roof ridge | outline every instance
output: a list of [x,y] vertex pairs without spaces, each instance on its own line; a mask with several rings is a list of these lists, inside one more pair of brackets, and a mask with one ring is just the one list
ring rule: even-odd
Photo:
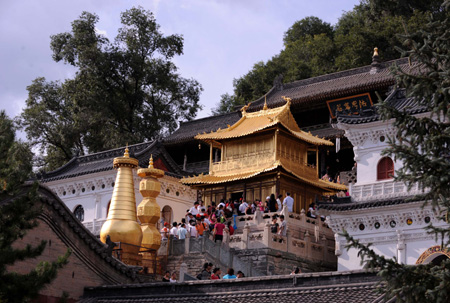
[[[233,111],[228,113],[218,114],[220,115],[214,115],[197,119],[192,120],[190,121],[186,121],[181,124],[179,126],[188,124],[195,122],[200,122],[205,120],[209,120],[211,119],[223,117],[229,115],[235,114],[239,114],[240,112],[238,109],[237,111]],[[181,128],[179,127],[179,128],[177,130]]]

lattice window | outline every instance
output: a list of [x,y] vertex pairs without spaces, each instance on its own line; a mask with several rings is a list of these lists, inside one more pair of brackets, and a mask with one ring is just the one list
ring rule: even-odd
[[379,162],[377,166],[377,180],[382,180],[389,179],[393,178],[394,174],[394,164],[391,158],[387,157],[383,157]]

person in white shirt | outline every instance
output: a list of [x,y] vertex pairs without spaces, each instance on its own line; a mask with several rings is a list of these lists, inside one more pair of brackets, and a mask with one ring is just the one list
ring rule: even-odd
[[281,200],[282,196],[283,195],[279,194],[277,199],[276,199],[278,206],[278,210],[281,210],[282,208],[282,204]]
[[178,232],[178,239],[185,239],[186,237],[187,231],[185,227],[185,226],[184,222],[178,229],[177,234]]
[[196,201],[194,204],[194,206],[189,210],[189,214],[190,213],[195,217],[198,213],[199,215],[199,202]]
[[173,235],[173,236],[176,240],[178,237],[178,233],[177,222],[175,222],[174,221],[173,226],[170,230],[169,234],[172,235]]
[[288,193],[287,191],[286,196],[283,202],[283,207],[287,207],[289,212],[292,212],[293,210],[294,199],[291,197],[289,191]]
[[197,238],[198,236],[197,230],[196,227],[195,220],[191,220],[190,223],[189,229],[190,235],[193,238]]
[[244,203],[243,201],[239,207],[239,211],[243,214],[245,214],[245,210],[247,209],[248,205],[248,203],[244,201]]

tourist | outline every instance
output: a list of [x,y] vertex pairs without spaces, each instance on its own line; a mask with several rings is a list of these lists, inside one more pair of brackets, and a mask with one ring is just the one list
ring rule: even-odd
[[197,218],[196,227],[197,233],[199,238],[203,237],[204,231],[205,231],[207,227],[205,223],[202,222],[200,218]]
[[171,235],[176,239],[178,237],[178,233],[177,222],[175,222],[172,224],[173,226],[170,230],[169,235]]
[[209,229],[211,233],[214,229],[215,225],[217,222],[215,215],[214,213],[213,216],[212,214],[210,218],[209,222],[210,220]]
[[279,229],[279,224],[277,222],[277,215],[273,215],[272,218],[272,223],[270,227],[271,229],[271,233],[276,234],[278,233]]
[[169,271],[166,271],[165,274],[162,279],[163,282],[170,282],[170,276],[171,276]]
[[205,264],[204,262],[203,268],[200,274],[197,275],[197,279],[202,280],[207,280],[211,279],[211,270],[214,264],[206,262]]
[[197,200],[194,204],[194,205],[189,211],[193,216],[197,216],[195,215],[199,214],[199,203]]
[[198,237],[198,233],[197,232],[195,220],[190,220],[189,225],[190,225],[189,228],[190,237],[192,238],[196,238]]
[[211,280],[215,280],[220,279],[221,272],[220,268],[217,267],[213,269],[213,274],[211,276]]
[[229,268],[227,271],[227,273],[224,277],[223,275],[223,279],[236,279],[236,276],[234,274],[234,270],[233,268]]
[[311,203],[309,206],[308,212],[307,213],[307,217],[316,218],[316,214],[315,207],[314,203]]
[[280,218],[281,223],[279,229],[278,234],[284,237],[286,236],[287,228],[287,224],[285,220],[283,219],[285,219],[284,215],[281,215]]
[[204,224],[205,227],[208,231],[209,229],[209,220],[208,220],[203,216],[200,217],[202,224]]
[[290,275],[293,275],[301,273],[301,269],[298,267],[296,267],[291,273]]
[[185,239],[186,237],[187,232],[186,225],[183,223],[179,229],[178,227],[177,236],[178,234],[178,239]]
[[293,211],[294,199],[291,197],[289,191],[288,193],[287,191],[286,196],[283,202],[283,207],[287,207],[288,211],[291,212]]
[[276,200],[278,206],[278,210],[281,210],[282,208],[282,201],[281,203],[282,196],[283,195],[279,194],[277,199]]
[[176,272],[173,272],[170,278],[170,282],[173,283],[177,282],[177,279]]
[[275,195],[273,194],[271,194],[268,200],[269,211],[272,212],[276,212],[278,208],[277,206],[278,204],[277,205],[277,200],[275,199]]
[[165,221],[164,226],[161,230],[161,240],[167,240],[169,235],[169,226],[170,226],[168,222],[166,222]]
[[243,272],[242,271],[238,271],[236,277],[236,279],[241,278],[245,278],[245,276]]
[[247,202],[245,201],[243,201],[239,207],[239,209],[240,215],[241,215],[245,214],[247,209],[249,206]]
[[224,205],[219,204],[219,208],[216,212],[216,217],[218,222],[221,221],[221,218],[224,217]]
[[215,227],[213,233],[215,242],[219,241],[223,241],[223,232],[225,228],[225,224],[221,223],[223,222],[219,222],[215,224]]
[[232,227],[232,223],[230,220],[227,224],[229,231],[229,235],[231,236],[233,235],[235,230],[233,226]]

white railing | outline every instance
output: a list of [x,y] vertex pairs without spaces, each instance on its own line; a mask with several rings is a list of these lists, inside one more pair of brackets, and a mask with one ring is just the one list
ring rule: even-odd
[[354,200],[359,201],[365,201],[374,199],[385,198],[393,198],[405,196],[421,194],[422,190],[415,184],[409,191],[407,186],[403,182],[385,181],[381,181],[376,183],[363,185],[355,185],[351,186],[350,194]]
[[99,235],[103,224],[106,220],[107,219],[103,219],[101,220],[97,220],[94,222],[83,222],[83,225],[92,233],[97,236],[98,235]]

